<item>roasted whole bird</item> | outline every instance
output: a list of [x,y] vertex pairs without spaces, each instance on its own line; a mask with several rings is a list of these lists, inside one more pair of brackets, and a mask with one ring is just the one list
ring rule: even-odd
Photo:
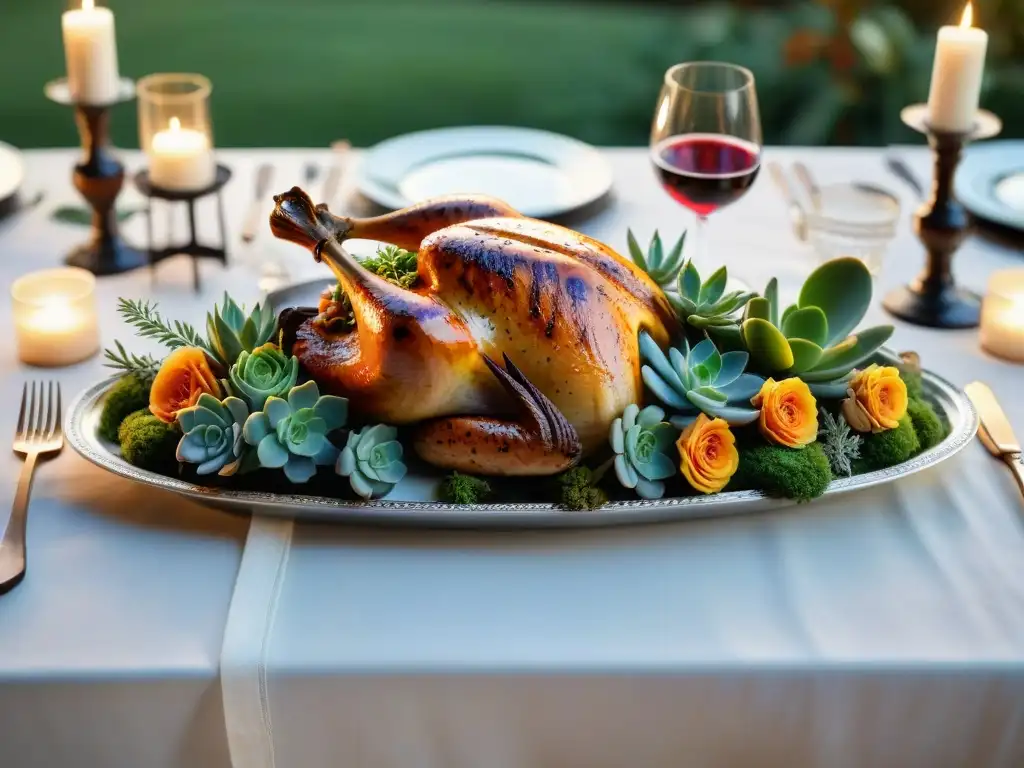
[[[574,465],[582,455],[605,444],[611,423],[629,403],[642,400],[638,331],[644,328],[662,345],[678,330],[676,317],[660,288],[639,269],[605,245],[566,228],[527,218],[496,199],[479,196],[441,197],[384,216],[362,219],[333,216],[323,205],[317,207],[301,189],[276,196],[270,224],[276,236],[303,245],[328,264],[351,301],[356,327],[339,329],[308,315],[290,323],[291,351],[322,390],[349,398],[352,410],[371,420],[414,426],[414,450],[429,463],[470,473],[500,475],[551,475]],[[342,247],[344,240],[357,238],[383,241],[418,253],[418,281],[413,289],[403,289],[368,271]]]

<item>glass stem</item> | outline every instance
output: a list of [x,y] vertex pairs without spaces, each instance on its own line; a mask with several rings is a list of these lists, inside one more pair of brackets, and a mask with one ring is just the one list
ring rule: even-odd
[[693,245],[691,251],[691,259],[695,267],[703,274],[707,271],[707,227],[708,217],[703,215],[698,215],[694,229],[693,240]]

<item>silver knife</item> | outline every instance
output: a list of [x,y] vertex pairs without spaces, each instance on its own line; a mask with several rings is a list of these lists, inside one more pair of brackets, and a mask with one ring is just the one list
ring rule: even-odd
[[965,391],[979,413],[981,424],[979,435],[983,443],[992,455],[1002,460],[1011,468],[1023,494],[1024,492],[1024,457],[1020,441],[1016,437],[1006,416],[990,388],[981,382],[972,382],[965,387]]
[[273,175],[273,166],[266,162],[257,168],[255,179],[254,197],[250,204],[242,229],[242,242],[249,243],[254,241],[260,231],[261,219],[264,203],[269,191]]

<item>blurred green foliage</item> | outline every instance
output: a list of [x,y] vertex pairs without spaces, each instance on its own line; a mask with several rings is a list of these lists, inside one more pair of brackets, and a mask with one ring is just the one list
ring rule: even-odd
[[[663,70],[675,62],[699,59],[729,60],[749,66],[756,74],[766,142],[778,144],[878,144],[921,140],[898,121],[901,106],[926,99],[937,25],[957,19],[964,0],[804,0],[767,7],[753,0],[709,2],[613,0],[178,0],[171,4],[108,0],[117,15],[121,72],[137,77],[155,71],[198,71],[212,77],[215,139],[220,146],[323,146],[343,136],[362,146],[405,131],[455,124],[506,124],[534,126],[567,133],[598,144],[645,145]],[[68,110],[46,102],[41,86],[63,72],[59,16],[63,3],[0,0],[0,70],[8,74],[0,94],[0,138],[24,146],[68,145],[77,141]],[[1024,136],[1024,0],[976,0],[976,19],[992,36],[982,103],[1004,118],[1004,136]],[[138,144],[133,104],[119,107],[112,122],[115,141],[124,147]]]

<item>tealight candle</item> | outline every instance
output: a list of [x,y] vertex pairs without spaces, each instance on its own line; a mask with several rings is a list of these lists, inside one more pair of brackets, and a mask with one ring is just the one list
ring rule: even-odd
[[82,7],[62,13],[62,30],[66,62],[68,89],[73,101],[85,104],[109,104],[117,100],[120,86],[113,12],[106,7],[95,7],[94,0],[82,0]]
[[73,364],[90,357],[98,351],[100,342],[95,299],[95,277],[84,269],[70,267],[40,271],[23,276],[13,283],[11,290],[15,334],[19,359],[26,364],[40,366],[59,366]]
[[978,108],[988,37],[987,33],[972,26],[972,4],[967,2],[959,27],[944,26],[939,30],[928,102],[930,127],[938,131],[964,133],[970,131],[974,125]]
[[994,272],[990,279],[987,292],[983,300],[980,333],[980,340],[982,348],[994,355],[1011,361],[1024,362],[1024,269],[1010,269]]
[[181,127],[180,119],[172,116],[166,130],[158,131],[152,136],[149,155],[151,182],[156,186],[175,191],[194,191],[208,188],[215,179],[216,169],[214,157],[207,135],[200,131]]

